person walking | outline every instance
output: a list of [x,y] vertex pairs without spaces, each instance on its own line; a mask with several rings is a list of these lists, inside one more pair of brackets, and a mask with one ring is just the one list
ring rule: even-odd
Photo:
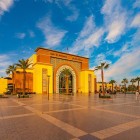
[[139,96],[139,93],[137,89],[135,93],[136,100],[138,100]]

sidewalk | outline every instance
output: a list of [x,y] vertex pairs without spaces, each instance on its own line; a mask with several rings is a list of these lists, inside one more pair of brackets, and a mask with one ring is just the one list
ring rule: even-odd
[[122,94],[117,94],[117,96],[112,99],[99,99],[97,94],[94,96],[86,96],[78,95],[80,96],[62,95],[56,95],[50,96],[50,100],[47,99],[47,95],[34,95],[30,98],[20,98],[20,99],[15,96],[11,96],[8,98],[0,99],[0,140],[62,140],[98,140],[102,139],[109,140],[140,140],[140,102],[135,101],[135,95],[129,94],[125,96]]

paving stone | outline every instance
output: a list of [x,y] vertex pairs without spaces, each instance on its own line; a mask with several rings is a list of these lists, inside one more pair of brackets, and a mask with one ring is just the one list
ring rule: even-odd
[[11,107],[13,108],[9,107],[5,108],[6,107],[0,107],[0,117],[5,116],[17,115],[22,114],[27,114],[32,112],[28,110],[21,106],[17,106],[19,107]]
[[9,99],[5,98],[6,99],[0,98],[0,107],[4,107],[13,106],[19,105],[18,104],[12,101],[8,98]]
[[110,127],[123,123],[125,123],[129,121],[135,120],[135,118],[128,117],[119,115],[106,112],[99,111],[90,109],[82,109],[84,110],[79,110],[66,112],[48,113],[50,115],[57,118],[58,119],[76,127],[85,131],[89,133],[93,132]]
[[[107,99],[103,100],[98,98],[98,93],[94,96],[85,96],[81,95],[75,96],[61,95],[55,94],[50,96],[50,100],[48,100],[47,95],[32,95],[32,97],[27,99],[19,99],[15,96],[5,99],[0,100],[0,140],[59,140],[63,140],[78,139],[85,140],[98,139],[94,134],[100,135],[109,140],[139,140],[140,138],[139,134],[140,126],[138,117],[140,117],[140,103],[135,101],[135,95],[127,95],[117,94],[116,98],[113,95],[113,100],[109,100]],[[109,133],[103,136],[98,132],[106,132]],[[123,126],[125,122],[129,124],[123,127],[116,127],[119,126]],[[131,121],[135,121],[136,122],[131,125]],[[108,130],[111,130],[110,135]],[[32,109],[29,111],[30,107]],[[5,119],[2,117],[5,116]]]
[[136,128],[131,129],[118,134],[111,137],[104,139],[107,140],[140,140],[140,127],[136,127]]
[[17,118],[5,120],[0,121],[0,140],[60,140],[60,139],[64,140],[68,140],[73,138],[73,136],[55,126],[43,119],[39,117],[34,115],[35,116],[30,116],[21,118]]
[[79,108],[81,107],[78,107],[75,105],[76,106],[72,105],[59,103],[59,105],[57,102],[56,104],[52,104],[38,105],[33,105],[32,107],[40,111],[45,112],[53,111],[67,109]]
[[94,136],[93,136],[89,134],[79,137],[80,140],[100,140]]
[[116,106],[115,105],[113,106],[102,107],[102,109],[112,110],[118,112],[129,114],[134,115],[138,115],[139,117],[140,113],[140,107],[135,108],[137,107],[133,106],[133,105],[126,106],[128,105]]

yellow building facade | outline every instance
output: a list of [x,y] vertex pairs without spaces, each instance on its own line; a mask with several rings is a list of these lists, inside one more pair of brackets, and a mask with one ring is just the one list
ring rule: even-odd
[[89,59],[84,57],[74,55],[66,53],[64,53],[48,49],[42,48],[38,48],[35,50],[36,54],[33,54],[29,59],[29,63],[33,63],[32,64],[30,68],[32,70],[33,76],[33,91],[39,94],[46,93],[73,93],[73,94],[78,93],[84,93],[86,94],[95,92],[96,81],[96,77],[93,70],[89,70]]
[[0,94],[2,94],[7,91],[7,86],[8,82],[7,79],[1,78],[0,79]]
[[0,79],[0,94],[2,94],[8,91],[8,87],[11,88],[9,87],[12,83],[12,80],[11,79],[1,78]]
[[[58,94],[69,93],[73,94],[80,93],[88,94],[90,93],[94,93],[96,89],[96,77],[93,70],[89,70],[89,60],[88,58],[75,55],[52,50],[39,47],[35,50],[35,54],[34,54],[28,59],[31,64],[29,68],[26,71],[26,92],[36,92],[37,94],[54,93],[60,93]],[[21,69],[17,69],[15,73],[14,74],[14,82],[13,84],[15,88],[15,91],[18,92],[22,91],[23,87],[23,74]]]

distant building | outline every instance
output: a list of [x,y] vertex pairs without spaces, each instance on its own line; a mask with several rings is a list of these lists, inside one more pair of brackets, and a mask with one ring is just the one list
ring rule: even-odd
[[[8,78],[0,78],[0,94],[4,93],[10,89],[11,87],[10,86],[14,85],[12,84],[12,80],[9,76]],[[12,86],[12,88],[11,91],[13,88]],[[9,88],[9,89],[8,90],[8,88]]]

